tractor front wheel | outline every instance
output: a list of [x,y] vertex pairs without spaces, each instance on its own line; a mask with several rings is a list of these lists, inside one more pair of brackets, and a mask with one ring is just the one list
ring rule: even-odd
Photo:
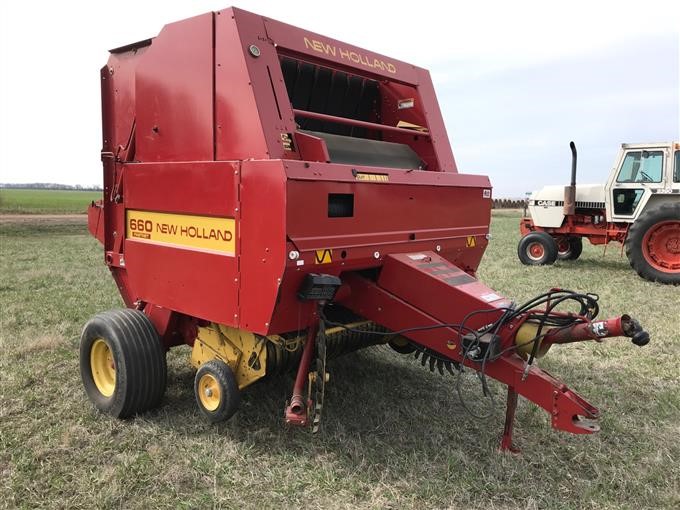
[[676,285],[680,284],[680,203],[667,203],[644,211],[629,229],[625,246],[627,256],[631,265],[640,276],[650,281]]
[[582,237],[560,237],[556,241],[558,251],[557,256],[557,260],[575,260],[579,258],[583,250]]
[[240,391],[233,372],[226,363],[218,359],[214,359],[200,366],[195,376],[194,389],[197,404],[202,413],[210,422],[215,423],[227,420],[235,413],[240,402]]
[[85,326],[81,336],[80,349],[80,370],[86,393],[97,409],[118,418],[125,418],[158,406],[166,389],[167,370],[165,350],[161,344],[154,326],[142,312],[130,309],[121,309],[101,313],[92,318]]
[[518,245],[518,256],[521,262],[526,265],[549,265],[554,263],[557,259],[558,249],[555,240],[548,234],[544,232],[530,232],[521,239]]

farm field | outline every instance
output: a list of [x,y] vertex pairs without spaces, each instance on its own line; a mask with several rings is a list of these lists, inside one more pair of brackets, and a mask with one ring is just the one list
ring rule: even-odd
[[[87,234],[85,217],[29,221],[0,221],[0,508],[419,508],[599,508],[680,508],[680,289],[640,280],[613,244],[603,257],[602,249],[585,244],[581,259],[548,267],[524,267],[517,261],[518,211],[497,211],[492,218],[492,240],[480,269],[480,279],[499,292],[522,302],[555,286],[599,293],[602,318],[629,312],[647,328],[653,341],[639,349],[626,339],[554,347],[539,363],[602,410],[601,433],[578,437],[553,431],[545,412],[520,399],[514,440],[524,450],[518,457],[496,451],[503,423],[503,398],[490,419],[481,422],[468,415],[456,398],[453,378],[431,373],[410,357],[398,355],[385,346],[367,349],[330,362],[323,427],[318,435],[282,427],[282,411],[294,377],[290,375],[268,379],[244,390],[240,411],[228,422],[214,427],[202,419],[195,405],[188,347],[175,349],[168,356],[168,387],[162,407],[134,419],[121,422],[96,412],[83,391],[79,375],[78,346],[81,327],[96,312],[122,306],[115,286],[105,267],[100,245]],[[466,395],[469,400],[480,395],[478,386],[469,385]],[[76,201],[59,211],[80,212],[81,202]],[[2,212],[11,211],[3,189]],[[82,211],[91,199],[85,192],[72,192],[85,199]]]
[[0,189],[0,214],[75,214],[86,213],[87,207],[90,202],[101,198],[102,192],[98,191],[55,190],[42,189]]

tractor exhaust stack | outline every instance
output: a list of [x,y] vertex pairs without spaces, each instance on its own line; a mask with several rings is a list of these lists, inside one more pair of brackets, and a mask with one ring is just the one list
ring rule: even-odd
[[575,144],[572,140],[570,146],[572,156],[571,171],[571,180],[569,186],[565,187],[564,200],[564,215],[571,215],[575,214],[576,190],[576,180],[577,158],[577,152]]

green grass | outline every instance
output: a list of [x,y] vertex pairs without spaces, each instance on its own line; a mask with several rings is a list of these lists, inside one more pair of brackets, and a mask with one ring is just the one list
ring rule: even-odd
[[286,507],[325,508],[678,508],[680,504],[680,334],[678,330],[679,289],[640,280],[613,245],[603,258],[601,249],[586,245],[579,261],[540,268],[523,267],[516,259],[518,213],[502,211],[494,214],[492,242],[481,265],[480,278],[495,290],[521,301],[554,286],[599,293],[604,317],[628,312],[648,327],[653,341],[641,350],[624,338],[556,347],[539,363],[602,409],[602,432],[592,436],[574,436],[553,431],[545,412],[521,400],[516,422],[516,442],[524,449],[520,457],[496,452],[503,421],[502,408],[488,421],[478,422],[465,413],[454,394],[453,379],[431,374],[410,359],[379,346],[332,361],[322,432],[313,438],[307,431],[284,429],[281,418],[284,402],[292,385],[292,375],[266,380],[244,391],[240,411],[227,423],[212,427],[200,417],[193,400],[193,374],[185,347],[170,352],[167,395],[161,408],[131,420],[119,421],[96,412],[82,391],[78,362],[79,333],[86,320],[96,312],[122,305],[114,284],[103,263],[100,245],[87,235],[84,224],[59,222],[34,229],[29,223],[0,224],[0,507],[41,508],[279,508]]
[[1,189],[0,194],[0,214],[72,214],[85,213],[90,202],[102,198],[102,191],[94,191],[56,190],[34,189]]

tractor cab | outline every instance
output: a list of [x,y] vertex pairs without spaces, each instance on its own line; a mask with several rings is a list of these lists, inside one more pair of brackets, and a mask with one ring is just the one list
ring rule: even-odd
[[658,143],[654,144],[623,144],[616,160],[605,189],[606,216],[610,220],[631,223],[639,216],[652,196],[680,193],[680,145],[672,143]]

